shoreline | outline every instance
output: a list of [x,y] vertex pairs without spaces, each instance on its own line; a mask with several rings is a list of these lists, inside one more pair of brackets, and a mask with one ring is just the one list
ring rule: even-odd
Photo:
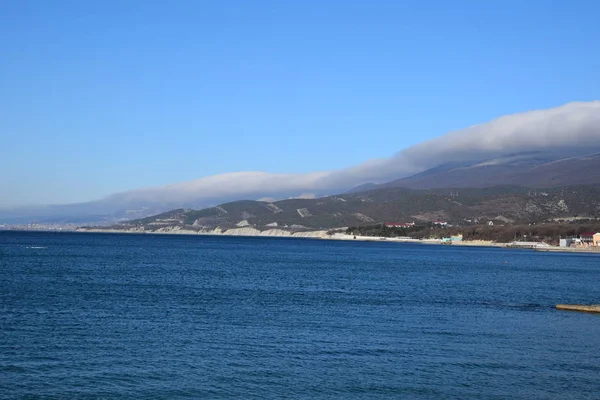
[[553,252],[574,253],[585,253],[600,254],[600,247],[582,248],[557,247],[552,247],[548,248],[539,248],[535,249],[535,251],[544,252]]
[[459,241],[451,243],[445,243],[440,239],[418,239],[406,237],[388,237],[351,235],[340,233],[329,234],[324,230],[297,232],[293,233],[279,229],[274,229],[261,232],[252,228],[253,232],[249,232],[249,228],[233,228],[228,231],[235,231],[231,233],[217,229],[210,231],[173,230],[165,231],[128,230],[106,229],[83,229],[79,228],[70,232],[83,233],[104,233],[127,234],[171,235],[202,236],[224,236],[278,238],[300,238],[321,240],[344,241],[378,242],[401,243],[410,243],[428,245],[434,245],[472,247],[481,247],[508,248],[509,243],[498,243],[490,241],[481,240],[473,241]]
[[440,239],[417,239],[406,237],[387,237],[350,235],[342,233],[329,234],[326,230],[295,232],[286,231],[282,229],[272,229],[264,231],[260,231],[254,228],[234,228],[224,231],[218,228],[210,231],[197,231],[182,229],[173,229],[162,231],[150,231],[133,228],[128,230],[108,229],[90,229],[79,228],[68,230],[14,230],[20,232],[49,232],[82,233],[127,234],[156,235],[214,236],[278,238],[309,239],[322,240],[399,243],[409,243],[427,245],[456,246],[463,247],[481,247],[511,249],[525,249],[540,252],[600,254],[600,248],[570,248],[553,246],[532,248],[515,246],[510,243],[495,242],[485,240],[444,242]]

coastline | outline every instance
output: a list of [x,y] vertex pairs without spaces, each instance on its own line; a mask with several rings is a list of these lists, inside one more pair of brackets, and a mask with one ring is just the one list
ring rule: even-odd
[[[505,248],[515,248],[526,249],[541,252],[558,252],[568,254],[579,253],[600,254],[600,248],[570,248],[553,246],[527,247],[516,246],[512,243],[496,242],[485,240],[466,240],[450,242],[444,242],[440,239],[418,239],[407,237],[388,237],[351,235],[343,233],[332,233],[326,230],[305,231],[293,232],[282,229],[270,229],[262,231],[251,227],[235,228],[224,230],[218,228],[207,230],[195,230],[183,229],[179,227],[161,228],[153,231],[142,228],[116,229],[112,228],[105,229],[98,228],[81,228],[62,230],[47,230],[47,232],[95,233],[118,234],[178,235],[197,236],[223,236],[256,237],[298,238],[324,240],[403,243],[412,243],[416,244],[471,247]],[[40,232],[40,230],[31,230],[31,232]],[[30,231],[28,230],[16,230],[20,231]]]
[[78,228],[73,232],[84,233],[106,233],[129,234],[172,235],[230,236],[249,237],[280,237],[343,241],[380,242],[405,243],[410,243],[432,245],[446,245],[472,247],[485,247],[506,248],[509,243],[498,243],[490,241],[481,240],[471,241],[460,241],[449,243],[443,243],[441,239],[418,239],[406,237],[389,237],[369,236],[351,235],[343,233],[335,233],[331,234],[325,230],[321,230],[297,232],[292,232],[281,229],[272,229],[261,231],[254,228],[234,228],[227,230],[222,230],[218,228],[210,230],[201,230],[199,231],[177,228],[159,229],[155,231],[150,231],[138,228],[131,228],[126,230],[114,229],[82,228]]

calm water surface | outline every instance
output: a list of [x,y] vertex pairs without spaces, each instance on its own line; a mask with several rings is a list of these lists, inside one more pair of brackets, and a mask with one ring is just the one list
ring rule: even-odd
[[557,254],[499,249],[286,239],[131,235],[0,232],[0,398],[153,398],[267,398],[564,399],[600,399],[600,315],[556,311],[554,303],[600,303],[600,256],[588,254]]

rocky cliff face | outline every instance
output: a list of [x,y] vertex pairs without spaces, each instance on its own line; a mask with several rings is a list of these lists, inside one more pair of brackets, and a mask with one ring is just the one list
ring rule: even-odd
[[83,232],[118,233],[136,233],[159,234],[172,234],[195,235],[214,235],[239,236],[283,237],[312,238],[326,238],[330,236],[326,230],[313,231],[295,232],[279,229],[268,229],[262,231],[251,227],[239,228],[235,228],[224,230],[220,228],[195,230],[183,228],[179,226],[165,227],[148,230],[143,227],[129,228],[80,228],[76,231]]

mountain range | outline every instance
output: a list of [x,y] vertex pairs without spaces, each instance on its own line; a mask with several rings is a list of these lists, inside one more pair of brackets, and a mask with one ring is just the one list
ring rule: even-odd
[[[571,187],[570,191],[590,193],[590,189],[600,185],[600,153],[564,157],[558,153],[524,152],[491,159],[457,163],[447,163],[408,177],[379,184],[367,184],[354,187],[343,194],[309,199],[294,198],[277,201],[257,201],[249,200],[226,202],[218,207],[208,207],[190,202],[180,204],[148,202],[137,204],[138,209],[127,209],[128,203],[123,204],[120,210],[115,210],[113,204],[106,200],[75,205],[53,206],[36,209],[38,215],[34,221],[43,223],[110,224],[156,215],[172,208],[166,215],[179,221],[205,226],[232,226],[243,220],[253,220],[252,224],[265,225],[270,223],[287,224],[297,224],[314,228],[342,226],[367,222],[412,218],[423,213],[441,218],[483,218],[492,219],[505,210],[497,201],[514,203],[504,218],[513,219],[539,219],[540,215],[521,212],[530,200],[525,194],[537,189],[553,194],[564,191],[564,187]],[[449,197],[448,193],[458,193],[469,198],[459,202],[472,205],[475,197],[479,202],[477,207],[468,210],[463,207],[456,207],[457,199]],[[599,193],[588,207],[578,203],[574,209],[586,215],[595,215],[595,199],[600,199]],[[14,215],[10,218],[4,218],[5,223],[18,223],[24,221],[31,221],[30,210],[23,210],[23,215]],[[298,213],[298,209],[308,209],[316,218],[302,218]],[[270,206],[275,204],[283,212],[272,214]],[[164,213],[147,221],[165,218]],[[566,215],[549,211],[548,216]],[[390,202],[399,205],[397,210],[391,207]],[[218,210],[229,210],[226,214]],[[415,203],[423,206],[415,208]]]
[[492,188],[498,186],[517,186],[525,188],[554,188],[566,186],[600,184],[600,101],[571,103],[546,110],[530,111],[498,118],[489,122],[458,130],[400,151],[389,158],[367,161],[347,169],[299,174],[282,174],[252,171],[228,173],[201,178],[197,180],[158,187],[138,189],[114,194],[98,200],[77,204],[32,206],[0,210],[0,224],[45,223],[106,224],[142,218],[175,209],[203,209],[238,200],[264,200],[271,203],[284,199],[335,198],[335,194],[404,188],[419,190],[451,188]]
[[600,214],[600,185],[582,185],[540,189],[533,189],[514,186],[501,186],[486,188],[416,190],[401,188],[385,188],[313,199],[291,199],[274,202],[254,201],[249,200],[232,202],[200,210],[178,209],[150,217],[131,221],[118,225],[117,229],[133,229],[147,231],[167,232],[175,227],[188,230],[205,231],[217,228],[223,230],[242,227],[250,227],[260,230],[279,228],[297,231],[330,229],[350,226],[369,225],[386,222],[427,224],[439,221],[460,225],[470,225],[476,223],[535,223],[559,218],[568,219],[596,219]]
[[548,188],[569,185],[583,185],[600,183],[600,153],[578,155],[554,153],[531,152],[506,155],[502,157],[468,162],[444,164],[414,175],[381,184],[367,184],[351,189],[357,191],[400,187],[414,189],[451,188],[477,188],[504,185],[513,185],[534,188]]

